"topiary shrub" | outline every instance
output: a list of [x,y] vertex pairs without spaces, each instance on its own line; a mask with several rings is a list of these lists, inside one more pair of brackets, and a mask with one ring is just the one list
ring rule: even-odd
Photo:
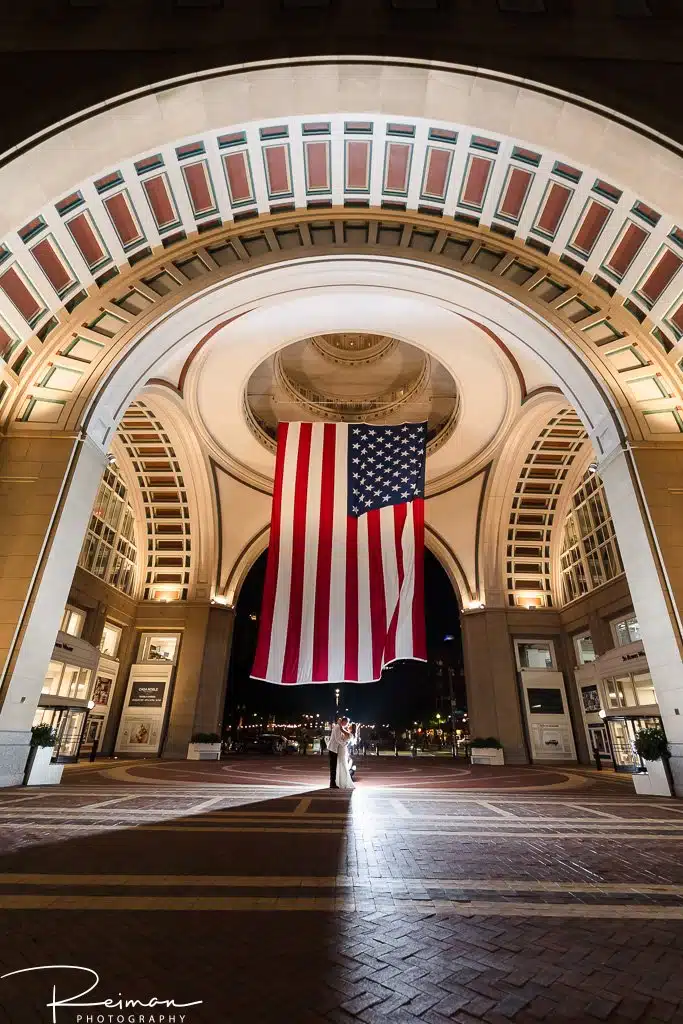
[[470,742],[470,748],[489,748],[502,749],[502,744],[496,737],[486,737],[488,738],[475,737]]
[[44,723],[31,728],[31,745],[35,747],[54,747],[57,739],[57,734],[48,724]]
[[213,744],[221,742],[221,738],[219,734],[215,733],[211,733],[197,732],[192,735],[191,740],[192,744]]
[[634,744],[636,751],[641,758],[646,761],[658,761],[669,756],[669,750],[667,741],[664,733],[661,728],[656,726],[640,730],[636,736]]

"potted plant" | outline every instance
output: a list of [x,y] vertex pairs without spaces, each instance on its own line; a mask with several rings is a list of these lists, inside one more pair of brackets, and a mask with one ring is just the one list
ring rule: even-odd
[[670,771],[668,762],[669,754],[668,742],[662,729],[657,726],[642,729],[637,733],[634,743],[635,750],[642,760],[644,765],[644,770],[634,774],[633,779],[636,792],[642,795],[672,796],[672,789]]
[[63,770],[63,764],[53,764],[52,760],[56,741],[56,732],[48,725],[44,723],[31,728],[31,745],[24,778],[24,785],[55,785],[60,783]]
[[187,760],[220,760],[222,743],[220,735],[216,733],[211,733],[197,732],[192,735],[190,744],[188,746]]
[[472,764],[504,765],[504,752],[501,742],[495,737],[486,737],[488,738],[475,737],[470,742],[470,760]]

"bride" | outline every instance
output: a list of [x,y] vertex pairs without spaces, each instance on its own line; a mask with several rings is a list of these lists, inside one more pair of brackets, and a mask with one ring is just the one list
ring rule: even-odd
[[353,790],[355,787],[351,773],[351,758],[349,748],[349,744],[352,740],[354,735],[351,725],[341,727],[342,739],[343,745],[339,748],[337,756],[336,783],[337,787],[341,789]]

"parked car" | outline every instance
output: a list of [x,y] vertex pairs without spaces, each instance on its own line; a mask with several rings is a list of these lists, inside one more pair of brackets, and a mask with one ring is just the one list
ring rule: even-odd
[[241,737],[235,744],[234,748],[237,753],[251,753],[276,755],[286,753],[296,753],[298,749],[298,742],[281,734],[269,733],[262,733],[257,736]]

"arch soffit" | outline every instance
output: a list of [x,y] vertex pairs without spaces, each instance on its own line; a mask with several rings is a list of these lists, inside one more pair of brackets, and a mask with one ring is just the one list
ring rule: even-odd
[[[679,359],[679,241],[681,156],[676,145],[606,111],[577,104],[571,96],[503,76],[427,63],[365,58],[357,62],[322,59],[293,62],[286,69],[265,65],[208,73],[121,98],[29,143],[6,155],[0,181],[28,222],[11,226],[0,274],[19,305],[0,294],[0,314],[6,318],[10,343],[19,342],[3,375],[5,407],[25,379],[32,390],[14,410],[28,422],[58,423],[70,393],[85,383],[70,363],[47,380],[39,354],[51,350],[81,293],[100,299],[100,312],[126,311],[107,276],[142,257],[141,270],[190,238],[197,247],[199,229],[235,224],[235,218],[320,202],[335,207],[349,200],[426,210],[450,227],[455,218],[461,239],[475,226],[482,239],[496,230],[496,246],[529,252],[528,240],[548,250],[547,260],[575,285],[549,303],[588,338],[600,332],[606,304],[627,318],[641,341],[620,346],[619,330],[598,340],[604,363],[615,363],[630,402],[647,401],[646,422],[657,433],[677,434],[683,431],[678,409]],[[306,121],[311,80],[327,121]],[[590,279],[596,276],[629,301],[632,316]],[[463,264],[491,261],[481,245],[461,255]],[[349,120],[349,111],[360,109],[373,96],[371,120]],[[243,242],[238,258],[274,241],[265,231],[263,241]],[[584,317],[579,291],[601,300]],[[216,122],[215,110],[234,117],[229,131]],[[74,327],[101,333],[81,320],[76,306]],[[91,177],[74,190],[73,180],[87,170]],[[435,239],[439,251],[457,239]],[[210,229],[202,239],[204,251],[215,235]],[[360,177],[349,181],[351,163]],[[495,266],[502,284],[507,270]],[[401,113],[396,115],[396,96],[401,95]]]
[[188,422],[182,403],[164,390],[148,386],[125,411],[114,438],[117,449],[125,453],[125,460],[134,475],[138,514],[141,506],[144,535],[139,549],[142,568],[142,595],[144,599],[164,600],[208,597],[210,587],[210,574],[214,561],[215,529],[200,529],[199,525],[215,522],[215,506],[205,457]]
[[[7,393],[3,406],[8,429],[76,428],[95,387],[100,385],[132,342],[155,322],[196,300],[200,292],[236,276],[277,263],[336,255],[392,254],[410,262],[448,268],[503,295],[554,326],[609,385],[632,438],[658,439],[664,431],[669,442],[679,435],[677,405],[682,401],[673,364],[659,357],[654,340],[644,335],[641,326],[613,300],[604,302],[598,288],[576,283],[564,266],[481,229],[442,224],[437,227],[429,217],[377,211],[314,214],[309,211],[268,218],[221,231],[209,248],[186,241],[179,252],[127,270],[82,304],[42,342],[31,341],[37,354],[15,373],[5,364],[3,384],[11,383],[12,397]],[[577,324],[574,318],[584,305],[596,311]],[[349,243],[345,236],[354,229],[366,238]],[[229,266],[218,265],[223,249],[231,254]],[[514,282],[521,266],[524,270],[524,284]],[[276,235],[287,235],[287,247],[283,249]],[[314,238],[317,224],[326,237]],[[537,286],[551,290],[544,299]],[[250,257],[246,244],[260,252]],[[188,277],[187,262],[194,266]]]
[[539,404],[539,415],[529,425],[508,464],[508,480],[500,506],[499,531],[495,548],[503,599],[508,606],[536,607],[540,608],[558,606],[561,602],[556,569],[557,552],[556,539],[563,520],[559,512],[575,478],[575,464],[585,464],[595,454],[586,430],[573,408],[566,403],[556,402],[550,405]]

